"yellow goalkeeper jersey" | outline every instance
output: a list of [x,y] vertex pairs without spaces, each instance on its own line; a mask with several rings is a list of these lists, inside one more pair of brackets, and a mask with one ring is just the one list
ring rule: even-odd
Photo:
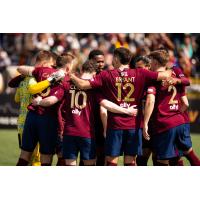
[[30,77],[26,77],[20,84],[18,88],[17,89],[15,96],[15,102],[19,103],[20,105],[18,121],[18,133],[22,134],[23,133],[24,123],[26,118],[27,112],[27,107],[30,103],[32,98],[32,95],[29,93],[28,88],[29,85],[35,84],[37,83],[35,79],[36,78]]

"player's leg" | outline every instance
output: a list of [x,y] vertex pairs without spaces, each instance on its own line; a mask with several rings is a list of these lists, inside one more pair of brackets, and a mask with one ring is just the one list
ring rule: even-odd
[[39,146],[39,142],[34,150],[33,155],[32,153],[31,164],[33,166],[41,166],[40,158],[40,154],[39,149],[40,151]]
[[41,153],[41,166],[51,166],[51,165],[53,158],[53,154],[45,154]]
[[59,135],[58,135],[57,139],[56,150],[57,158],[58,158],[56,166],[64,166],[65,164],[65,162],[62,154],[63,144],[63,137]]
[[62,154],[65,161],[65,165],[68,166],[76,166],[77,164],[78,151],[79,151],[77,143],[78,143],[78,138],[76,136],[64,135],[63,138],[63,150]]
[[16,165],[17,166],[27,166],[28,165],[32,155],[32,152],[28,152],[28,151],[21,150],[20,156]]
[[184,166],[184,163],[182,157],[176,156],[178,157],[171,158],[169,161],[169,165],[172,166]]
[[105,139],[103,135],[104,134],[99,133],[98,135],[97,133],[96,140],[96,158],[97,156],[96,162],[96,166],[104,166],[105,164]]
[[136,166],[136,157],[137,155],[141,156],[142,154],[142,130],[140,129],[131,129],[129,130],[125,130],[124,133],[124,142],[123,146],[124,152],[124,165],[127,166]]
[[179,127],[179,129],[180,129],[178,137],[178,148],[182,150],[184,155],[188,160],[192,166],[200,166],[200,160],[194,151],[192,147],[192,143],[190,133],[190,124],[184,124]]
[[184,163],[182,158],[183,154],[183,152],[177,148],[176,149],[176,157],[170,159],[169,161],[169,165],[172,166],[184,166]]
[[56,148],[57,130],[58,124],[56,118],[52,116],[48,115],[42,115],[37,117],[37,126],[39,130],[38,132],[39,134],[39,139],[41,158],[41,165],[44,166],[49,166],[52,164],[52,160],[53,156],[55,153]]
[[119,156],[121,155],[121,151],[123,138],[123,130],[119,130],[109,129],[108,128],[105,143],[105,147],[106,161],[106,165],[109,166],[117,166]]
[[18,167],[20,165],[28,165],[30,161],[32,154],[36,146],[38,140],[37,133],[35,127],[35,114],[32,112],[28,112],[25,122],[24,128],[22,136],[22,140],[21,151],[19,159],[17,163]]
[[80,159],[83,160],[84,166],[94,166],[96,163],[96,148],[95,139],[93,138],[85,138],[79,137],[79,143],[80,155]]
[[143,150],[143,155],[141,156],[137,156],[136,160],[137,166],[147,166],[149,158],[150,158],[152,152],[150,148],[143,148],[142,152]]

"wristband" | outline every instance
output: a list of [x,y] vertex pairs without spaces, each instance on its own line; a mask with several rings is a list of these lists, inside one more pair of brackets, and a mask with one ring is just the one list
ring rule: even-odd
[[42,100],[43,99],[39,99],[37,102],[38,107],[39,106]]

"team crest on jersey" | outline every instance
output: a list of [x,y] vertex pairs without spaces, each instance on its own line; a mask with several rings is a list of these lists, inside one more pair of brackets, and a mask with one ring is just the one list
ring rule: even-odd
[[124,72],[121,72],[121,76],[128,76],[128,73],[126,71],[122,71]]

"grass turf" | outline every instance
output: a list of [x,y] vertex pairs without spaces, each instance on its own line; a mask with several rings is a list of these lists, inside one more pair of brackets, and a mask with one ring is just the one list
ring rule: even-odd
[[[0,129],[0,166],[15,166],[19,156],[20,152],[20,150],[18,146],[18,142],[17,131],[15,130]],[[194,134],[196,133],[192,134],[191,133],[193,145],[193,148],[199,157],[200,157],[200,147],[199,149],[200,143],[200,134]],[[123,158],[121,157],[119,161],[119,165],[122,165]],[[185,165],[189,165],[188,161],[184,158],[184,163]],[[54,165],[55,165],[57,158],[56,160],[56,156],[54,156],[53,166]],[[148,165],[152,165],[152,162],[150,158]]]

